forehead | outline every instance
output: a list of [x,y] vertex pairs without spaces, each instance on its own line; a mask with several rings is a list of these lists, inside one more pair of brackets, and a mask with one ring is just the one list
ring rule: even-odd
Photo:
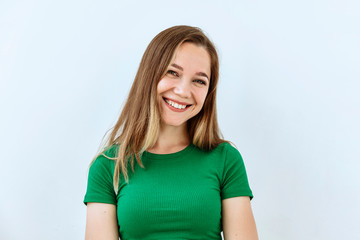
[[170,64],[175,63],[180,66],[184,68],[184,70],[190,70],[203,71],[210,75],[211,69],[211,59],[209,54],[205,47],[189,42],[185,42],[178,47]]

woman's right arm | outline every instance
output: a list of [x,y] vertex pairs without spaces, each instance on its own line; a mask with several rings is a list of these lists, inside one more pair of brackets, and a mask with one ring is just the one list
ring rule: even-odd
[[118,225],[117,221],[116,206],[112,204],[89,202],[87,205],[86,229],[85,232],[85,240],[119,240]]

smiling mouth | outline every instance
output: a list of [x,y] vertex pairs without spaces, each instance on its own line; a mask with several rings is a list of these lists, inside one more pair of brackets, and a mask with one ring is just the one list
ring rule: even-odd
[[186,105],[180,104],[165,98],[163,98],[166,103],[170,106],[175,108],[181,110],[185,109],[191,106],[191,103],[190,105]]

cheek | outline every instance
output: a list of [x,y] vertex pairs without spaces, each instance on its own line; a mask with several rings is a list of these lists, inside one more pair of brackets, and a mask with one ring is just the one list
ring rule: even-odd
[[169,81],[165,78],[164,78],[160,80],[157,85],[157,93],[160,94],[166,91],[170,88],[169,83]]
[[162,79],[158,82],[157,87],[157,92],[158,94],[162,92],[163,87],[164,83],[163,85],[163,80]]
[[203,105],[205,101],[205,99],[207,95],[207,92],[209,91],[205,90],[202,89],[200,90],[195,94],[196,98],[198,104]]

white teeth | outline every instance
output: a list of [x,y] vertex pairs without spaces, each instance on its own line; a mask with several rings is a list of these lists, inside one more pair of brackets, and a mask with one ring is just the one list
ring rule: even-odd
[[164,100],[170,105],[178,109],[182,109],[186,108],[186,105],[183,105],[179,104],[167,99]]

